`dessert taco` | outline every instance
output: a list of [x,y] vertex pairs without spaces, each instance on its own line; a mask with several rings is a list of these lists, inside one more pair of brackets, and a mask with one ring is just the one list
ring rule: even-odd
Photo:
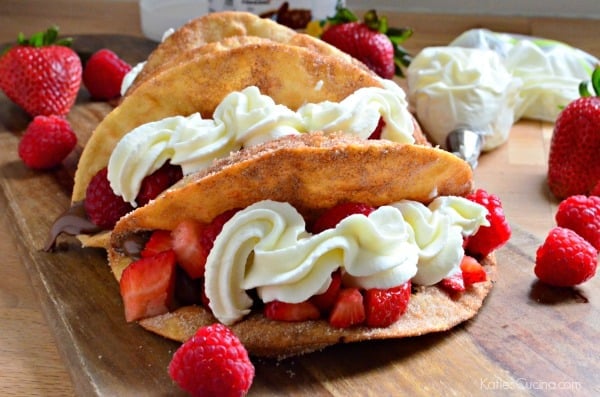
[[[232,37],[197,49],[185,60],[161,71],[143,83],[101,121],[84,148],[76,171],[71,202],[89,204],[86,200],[92,179],[113,162],[118,170],[108,172],[111,187],[134,208],[145,203],[125,196],[114,179],[128,179],[121,185],[132,185],[137,192],[144,177],[158,170],[167,157],[177,166],[182,165],[184,174],[196,171],[209,165],[215,158],[222,157],[235,150],[283,135],[322,130],[328,133],[340,130],[368,135],[375,131],[380,119],[385,123],[381,137],[401,142],[428,144],[409,111],[404,92],[394,82],[385,81],[338,57],[319,54],[309,49],[254,37]],[[113,222],[100,231],[89,228],[78,235],[85,246],[105,247]],[[162,152],[160,159],[144,151],[145,161],[136,161],[144,149]],[[203,154],[190,153],[190,146],[203,152],[210,148],[216,153]],[[124,139],[130,148],[122,152],[115,150]],[[138,163],[132,169],[129,158]],[[186,156],[194,157],[191,162]]]
[[[120,284],[127,321],[138,321],[144,328],[173,340],[184,341],[191,337],[198,327],[219,321],[231,327],[252,355],[280,357],[313,351],[336,343],[412,336],[446,330],[476,315],[490,289],[496,265],[493,253],[478,260],[484,276],[456,295],[439,286],[444,280],[462,278],[460,267],[465,256],[463,240],[477,233],[479,227],[488,225],[486,208],[463,197],[472,191],[472,174],[468,163],[438,148],[380,140],[369,140],[343,133],[325,134],[317,132],[282,137],[235,152],[201,171],[187,176],[149,203],[122,217],[114,227],[108,252],[110,265]],[[366,313],[357,323],[336,316],[336,307],[326,303],[334,288],[352,292]],[[403,306],[385,316],[368,303],[367,294],[393,290],[402,295]],[[345,206],[360,208],[359,214],[352,210],[329,225],[331,213]]]

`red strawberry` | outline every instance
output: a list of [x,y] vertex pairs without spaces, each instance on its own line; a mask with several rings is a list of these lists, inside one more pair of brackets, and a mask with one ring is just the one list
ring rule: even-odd
[[596,271],[598,260],[598,251],[588,242],[572,230],[560,227],[556,227],[551,230],[543,244],[537,249],[536,256],[536,261],[534,271],[537,277],[543,282],[550,285],[563,287],[578,285],[588,280],[594,276]]
[[455,293],[459,294],[466,291],[465,283],[461,272],[456,272],[445,278],[440,281],[440,286],[448,292],[451,293]]
[[328,229],[334,228],[340,221],[352,214],[362,214],[367,216],[376,209],[366,204],[356,203],[341,203],[324,212],[316,221],[312,227],[312,232],[316,234]]
[[112,229],[117,221],[124,215],[133,210],[133,207],[120,196],[114,194],[107,177],[107,168],[105,167],[96,174],[92,179],[86,190],[86,197],[84,203],[84,207],[88,216],[92,222],[101,228],[106,229]]
[[277,301],[266,302],[264,308],[264,316],[272,320],[296,322],[311,320],[317,320],[320,316],[319,308],[309,301],[307,301],[296,303],[290,303]]
[[[600,152],[600,96],[591,96],[583,84],[580,89],[582,97],[574,100],[563,109],[557,118],[551,140],[548,164],[548,185],[551,191],[557,198],[562,199],[572,195],[589,195],[600,185],[600,162],[597,157]],[[600,68],[596,68],[591,77],[596,95],[600,95]]]
[[387,289],[369,289],[365,291],[364,299],[366,319],[366,325],[370,327],[386,327],[398,321],[402,315],[406,312],[411,294],[411,282],[410,281],[398,287]]
[[198,278],[204,276],[205,267],[207,258],[213,246],[214,241],[225,223],[232,217],[236,210],[231,210],[223,213],[216,217],[211,223],[207,224],[202,223],[191,220],[181,222],[171,233],[173,248],[176,253],[178,262],[191,278]]
[[313,296],[310,298],[310,302],[317,306],[321,312],[325,313],[329,311],[333,306],[336,300],[340,290],[342,281],[341,271],[336,271],[331,274],[332,279],[328,289],[324,293]]
[[224,325],[217,323],[209,326],[199,328],[195,335],[179,347],[174,354],[168,368],[169,375],[182,389],[194,396],[207,396],[238,397],[246,395],[252,384],[255,373],[255,368],[250,360],[246,349],[232,331]]
[[34,169],[46,169],[54,167],[60,164],[73,149],[77,142],[77,138],[69,123],[64,117],[52,115],[53,116],[36,116],[28,126],[18,146],[18,153],[20,157],[27,166]]
[[92,98],[102,100],[109,100],[120,96],[121,86],[124,76],[130,71],[132,67],[111,50],[105,48],[99,50],[92,55],[87,62],[83,70],[83,83],[88,90]]
[[172,307],[175,279],[175,255],[173,251],[169,250],[147,258],[143,258],[131,263],[123,272],[120,281],[120,291],[123,301],[126,320],[130,322],[168,312]]
[[205,247],[201,241],[204,231],[204,224],[191,220],[186,220],[179,223],[172,232],[172,245],[176,255],[178,263],[192,279],[201,278],[204,274],[206,260],[210,250]]
[[164,251],[172,249],[172,245],[171,232],[167,230],[156,230],[151,234],[150,238],[146,243],[140,254],[142,258],[143,257],[148,257],[153,256]]
[[407,67],[410,63],[411,57],[401,45],[406,40],[412,35],[412,29],[408,28],[397,29],[388,27],[387,18],[378,16],[374,10],[369,11],[365,14],[363,22],[358,22],[358,18],[347,8],[338,6],[335,16],[327,19],[325,29],[321,35],[321,39],[362,62],[380,77],[391,79],[394,75],[403,76],[401,66]]
[[151,200],[157,197],[161,193],[183,177],[181,166],[172,165],[167,162],[160,168],[144,178],[141,184],[140,190],[136,198],[136,202],[140,207],[146,204]]
[[321,39],[362,62],[370,69],[382,78],[390,79],[394,77],[395,72],[394,55],[394,49],[391,41],[386,35],[370,28],[362,22],[350,22],[345,24],[334,25],[330,27],[322,34]]
[[333,327],[342,328],[347,328],[356,325],[362,324],[366,318],[365,308],[363,302],[363,296],[357,288],[345,288],[341,290],[329,316],[329,322]]
[[592,196],[574,195],[564,200],[559,204],[555,218],[558,226],[567,228],[574,231],[593,245],[598,250],[600,250],[600,197],[596,196]]
[[10,99],[32,116],[41,115],[66,115],[75,102],[81,82],[82,68],[80,58],[69,46],[70,40],[57,40],[58,31],[55,26],[44,32],[37,33],[27,40],[21,35],[16,45],[10,48],[5,54],[0,57],[0,87]]
[[486,207],[489,213],[486,217],[491,226],[481,226],[475,235],[469,237],[466,243],[466,251],[474,255],[478,255],[484,257],[507,242],[511,235],[511,229],[505,217],[500,199],[496,195],[488,193],[484,189],[479,189],[467,196],[468,199]]
[[466,288],[476,283],[486,281],[487,279],[487,274],[485,270],[481,264],[474,258],[470,256],[465,255],[462,260],[460,265],[463,281]]

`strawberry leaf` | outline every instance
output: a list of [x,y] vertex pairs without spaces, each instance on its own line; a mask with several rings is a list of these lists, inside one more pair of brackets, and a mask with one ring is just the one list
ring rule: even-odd
[[581,97],[600,96],[600,67],[596,67],[591,76],[591,85],[593,90],[593,94],[589,89],[590,81],[586,80],[587,81],[582,81],[579,85],[579,93]]
[[35,47],[40,47],[52,45],[60,45],[69,47],[72,43],[73,39],[71,38],[63,38],[59,39],[58,34],[59,28],[56,26],[51,26],[44,32],[37,32],[32,35],[28,39],[21,31],[18,35],[17,44]]

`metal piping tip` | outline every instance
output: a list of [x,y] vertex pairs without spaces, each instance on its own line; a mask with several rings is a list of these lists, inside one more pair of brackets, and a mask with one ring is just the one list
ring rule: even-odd
[[467,128],[457,128],[449,133],[446,139],[446,149],[450,152],[463,159],[470,165],[472,169],[476,168],[483,144],[483,138],[481,134]]

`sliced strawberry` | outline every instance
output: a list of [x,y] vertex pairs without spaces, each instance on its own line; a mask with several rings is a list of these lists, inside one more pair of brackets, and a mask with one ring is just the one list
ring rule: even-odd
[[266,317],[273,320],[296,322],[312,320],[317,320],[320,316],[319,309],[309,301],[306,301],[298,303],[290,303],[278,301],[272,301],[265,304],[264,311],[265,318]]
[[482,282],[487,280],[487,274],[485,270],[481,264],[474,258],[470,256],[465,255],[462,260],[460,266],[465,287],[468,287],[475,283]]
[[328,229],[335,228],[338,223],[345,218],[353,214],[361,214],[368,216],[375,208],[366,204],[349,202],[347,203],[341,203],[333,207],[326,211],[317,219],[312,228],[312,233],[319,233]]
[[120,290],[125,310],[125,317],[128,322],[135,321],[144,318],[166,313],[172,308],[175,280],[176,259],[173,251],[169,250],[147,258],[143,258],[132,263],[124,270],[120,282]]
[[187,220],[180,223],[171,233],[173,248],[177,256],[177,260],[179,264],[188,274],[192,278],[196,278],[203,277],[207,258],[213,246],[215,239],[221,231],[224,224],[234,215],[237,210],[230,210],[218,215],[211,223],[206,224],[191,220]]
[[331,276],[332,280],[328,288],[324,293],[316,295],[310,298],[310,302],[317,306],[322,313],[327,313],[334,305],[341,288],[342,279],[340,270],[334,271]]
[[202,243],[205,225],[199,222],[191,220],[186,220],[179,223],[171,233],[173,249],[176,255],[178,264],[183,268],[192,279],[203,277],[204,273],[206,261],[210,250],[205,247]]
[[172,245],[171,232],[166,230],[156,230],[151,234],[150,238],[145,245],[141,252],[141,257],[148,257],[153,256],[159,253],[167,250],[172,249]]
[[411,282],[409,281],[400,286],[388,289],[368,289],[365,293],[364,298],[366,318],[366,324],[370,327],[386,327],[398,321],[402,315],[406,312],[410,298],[411,292]]
[[461,272],[457,272],[445,278],[440,281],[440,286],[445,290],[450,293],[461,293],[466,290],[464,280]]
[[357,288],[343,288],[340,292],[336,301],[331,311],[329,318],[330,325],[339,328],[346,328],[363,323],[366,318],[365,309],[363,303],[363,296]]

